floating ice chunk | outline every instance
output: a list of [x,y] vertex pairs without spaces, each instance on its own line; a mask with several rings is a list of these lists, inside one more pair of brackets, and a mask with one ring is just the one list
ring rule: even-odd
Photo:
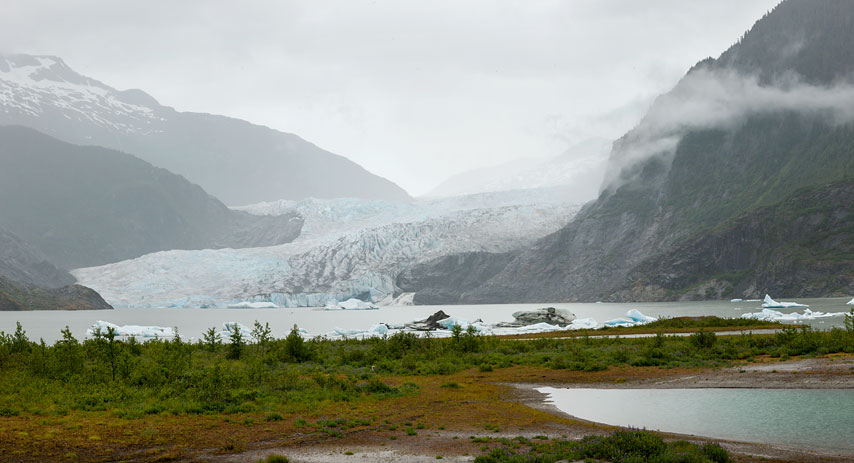
[[814,312],[807,308],[804,311],[802,315],[796,312],[787,314],[771,309],[765,308],[761,312],[741,314],[741,318],[746,319],[750,319],[770,321],[778,321],[782,322],[787,321],[793,321],[793,322],[841,316],[845,315],[845,312],[833,313]]
[[636,309],[630,309],[627,313],[626,317],[611,320],[604,322],[604,325],[610,327],[620,327],[618,326],[629,327],[649,323],[657,320],[657,318],[644,315]]
[[568,325],[577,317],[566,309],[557,309],[553,307],[549,307],[530,311],[517,311],[512,314],[517,323],[526,324],[547,323],[557,325]]
[[231,308],[252,308],[254,309],[259,308],[279,308],[276,304],[272,302],[238,302],[240,303],[231,304],[226,307]]
[[570,324],[568,328],[573,330],[582,329],[594,329],[598,327],[598,323],[595,319],[591,318],[585,318],[583,319],[576,319]]
[[465,329],[471,324],[468,320],[453,316],[449,316],[449,317],[438,321],[437,323],[446,329],[452,329],[455,325],[459,325],[461,328]]
[[380,335],[387,334],[389,330],[388,326],[384,324],[377,324],[371,326],[368,331],[369,333],[376,334]]
[[632,309],[627,312],[627,317],[639,323],[647,323],[652,322],[658,319],[654,317],[646,316],[636,309]]
[[364,334],[367,332],[364,330],[348,329],[344,329],[335,327],[333,331],[336,335],[341,336],[345,336],[350,337]]
[[636,322],[633,320],[625,318],[619,318],[604,322],[604,325],[610,327],[617,327],[621,326],[628,327],[635,326]]
[[744,302],[743,299],[737,298],[731,299],[730,303],[737,303]]
[[848,303],[847,301],[847,305],[854,305],[854,298],[852,298]]
[[148,337],[174,337],[174,329],[167,327],[150,326],[128,325],[120,326],[107,322],[98,320],[87,331],[87,335],[94,336],[96,330],[100,329],[101,333],[105,335],[109,327],[113,329],[117,336]]
[[352,298],[342,302],[336,302],[328,304],[324,307],[324,310],[376,310],[380,307],[372,303],[353,298]]
[[566,329],[559,326],[542,322],[534,324],[523,326],[516,328],[517,332],[526,334],[529,333],[537,333],[559,331],[565,330]]
[[770,295],[766,294],[762,307],[770,309],[779,308],[804,308],[810,306],[792,302],[778,302],[772,299]]
[[223,329],[226,335],[230,335],[237,330],[237,332],[243,336],[249,336],[251,333],[251,329],[244,325],[238,322],[223,322]]

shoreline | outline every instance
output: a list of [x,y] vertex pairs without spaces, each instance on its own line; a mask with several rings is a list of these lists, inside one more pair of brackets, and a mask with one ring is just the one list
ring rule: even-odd
[[[582,419],[563,412],[547,400],[547,395],[535,389],[541,387],[625,388],[731,388],[736,387],[760,389],[780,388],[795,389],[854,389],[854,357],[842,355],[828,358],[798,359],[782,362],[772,361],[750,364],[739,367],[701,370],[696,372],[676,371],[671,374],[641,376],[625,381],[609,381],[577,382],[552,378],[537,382],[501,382],[492,383],[506,389],[506,400],[556,417],[553,422],[498,432],[468,429],[432,430],[409,439],[389,440],[386,434],[362,430],[335,441],[327,440],[260,449],[232,455],[208,455],[211,461],[234,462],[254,462],[269,455],[286,455],[292,463],[372,461],[394,463],[419,463],[437,460],[440,455],[445,462],[470,462],[480,453],[479,445],[471,441],[470,436],[504,437],[509,438],[520,436],[531,438],[538,435],[556,438],[575,440],[587,435],[606,434],[619,427]],[[685,440],[697,443],[717,442],[745,462],[769,461],[774,462],[839,463],[852,461],[854,454],[805,448],[780,444],[727,440],[695,435],[655,431],[669,440]]]
[[[608,429],[617,429],[622,427],[583,419],[565,412],[549,401],[549,394],[537,390],[542,387],[614,389],[737,389],[802,389],[846,390],[854,389],[854,360],[850,357],[840,356],[833,358],[801,359],[783,362],[773,362],[701,372],[697,374],[680,374],[672,378],[656,378],[618,383],[507,383],[517,390],[518,400],[529,407],[592,426]],[[849,461],[854,459],[854,453],[824,449],[810,449],[782,444],[731,440],[690,434],[654,431],[669,438],[700,442],[716,442],[733,452],[758,458],[779,459],[810,462],[815,461]]]

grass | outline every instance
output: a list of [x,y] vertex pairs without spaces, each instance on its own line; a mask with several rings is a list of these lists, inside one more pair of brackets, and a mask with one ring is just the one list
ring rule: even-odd
[[[381,339],[335,341],[320,339],[305,341],[302,361],[291,357],[283,340],[270,340],[266,346],[247,344],[238,359],[229,359],[224,345],[214,351],[201,344],[155,340],[142,343],[102,339],[77,343],[66,340],[51,346],[26,341],[24,335],[0,335],[0,401],[3,405],[0,430],[8,454],[21,461],[61,460],[70,452],[85,460],[111,460],[119,450],[128,459],[146,459],[149,449],[187,459],[202,449],[218,449],[223,453],[238,453],[262,442],[274,442],[284,436],[294,445],[303,440],[340,439],[357,432],[379,433],[387,441],[420,429],[486,430],[539,429],[548,424],[573,422],[508,400],[509,382],[613,383],[685,372],[699,368],[728,366],[765,357],[817,356],[835,352],[854,352],[854,333],[842,329],[825,332],[788,328],[774,335],[716,336],[710,332],[690,337],[538,339],[523,341],[477,336],[463,347],[450,339],[428,339],[397,335]],[[495,367],[487,373],[480,368],[484,363]]]
[[511,439],[495,439],[500,445],[496,447],[490,447],[488,455],[476,457],[474,463],[550,463],[560,461],[607,461],[617,463],[639,463],[644,462],[667,463],[728,463],[731,459],[726,450],[716,444],[698,445],[683,441],[665,442],[658,434],[630,429],[618,430],[607,436],[589,436],[577,441],[556,440],[545,442],[535,442],[522,437]]

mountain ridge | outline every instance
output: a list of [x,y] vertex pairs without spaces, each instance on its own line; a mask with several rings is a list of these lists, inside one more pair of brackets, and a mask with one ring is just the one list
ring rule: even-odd
[[[423,275],[430,276],[433,286],[423,294],[438,293],[459,303],[589,301],[606,300],[655,300],[664,297],[661,292],[632,291],[635,268],[680,274],[672,282],[689,277],[691,265],[643,267],[645,263],[707,233],[717,225],[760,208],[776,205],[796,189],[826,185],[854,176],[854,126],[850,110],[853,94],[849,79],[854,68],[854,35],[843,25],[854,23],[854,4],[824,0],[786,0],[762,19],[719,59],[705,59],[691,69],[672,91],[659,97],[638,125],[615,143],[609,163],[609,174],[599,199],[586,205],[570,224],[515,255],[496,255],[488,260],[493,269],[501,259],[505,266],[498,272],[481,272],[477,264],[462,259],[449,268],[448,259],[431,265],[444,267],[446,277],[438,280],[431,268],[420,269]],[[838,60],[821,59],[822,69],[802,77],[795,74],[801,63],[812,61],[799,50],[814,50],[819,47],[823,56],[837,56]],[[808,31],[798,52],[787,51],[788,42],[781,44],[767,38],[804,30]],[[455,288],[455,282],[472,274],[487,276],[466,289]],[[802,293],[796,281],[788,280],[788,287],[774,286],[785,295]],[[428,304],[432,300],[415,295],[416,302]],[[847,243],[854,239],[853,233],[839,239]],[[685,292],[691,288],[673,288],[668,291]],[[418,281],[408,281],[412,287],[419,287]],[[757,269],[768,263],[756,261]]]
[[345,157],[328,152],[296,135],[278,131],[234,118],[203,113],[181,112],[159,103],[144,91],[135,89],[119,91],[96,80],[78,74],[56,56],[0,55],[0,125],[18,125],[30,127],[71,143],[102,146],[133,154],[155,165],[182,175],[231,206],[283,199],[350,197],[406,201],[411,199],[405,191],[390,181],[371,173]]

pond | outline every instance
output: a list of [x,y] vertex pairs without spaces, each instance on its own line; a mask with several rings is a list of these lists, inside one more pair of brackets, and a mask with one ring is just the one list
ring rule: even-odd
[[544,387],[536,390],[548,395],[548,401],[564,412],[578,418],[601,423],[739,441],[778,444],[791,447],[828,451],[854,455],[854,389],[722,389],[718,388],[696,389],[601,389]]

